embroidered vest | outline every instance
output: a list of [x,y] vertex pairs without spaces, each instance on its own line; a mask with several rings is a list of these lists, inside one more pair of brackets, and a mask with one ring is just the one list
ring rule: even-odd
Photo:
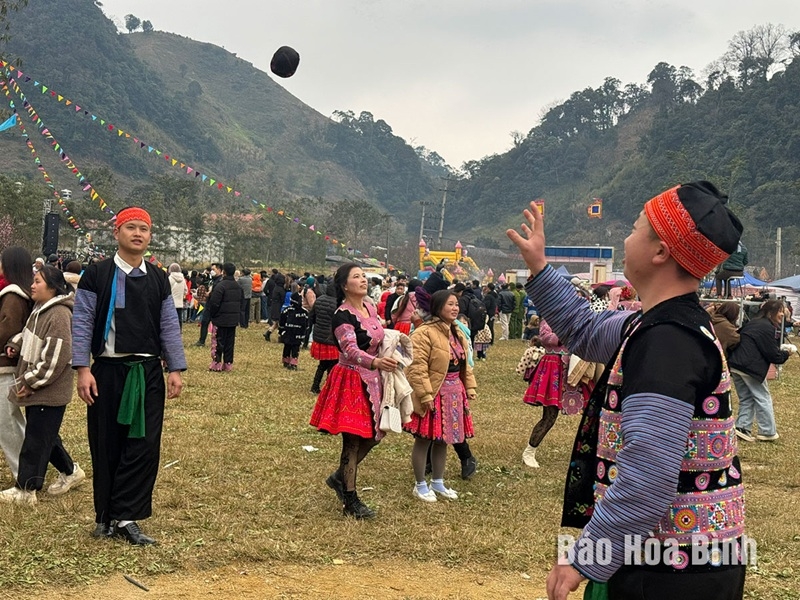
[[[667,568],[682,570],[688,568],[692,536],[702,535],[718,543],[726,542],[734,545],[738,555],[738,539],[744,534],[744,497],[730,395],[731,382],[724,353],[708,321],[695,315],[670,315],[654,323],[640,316],[631,322],[618,351],[595,390],[583,417],[574,448],[566,485],[562,526],[584,527],[593,513],[595,504],[600,502],[617,477],[616,456],[626,443],[621,432],[623,399],[621,395],[623,380],[622,360],[628,343],[633,336],[650,326],[667,322],[698,331],[708,341],[709,351],[718,351],[722,361],[722,375],[712,394],[695,400],[693,417],[682,462],[676,498],[650,534],[659,541],[675,540],[680,548]],[[712,562],[703,566],[702,571],[715,566]]]

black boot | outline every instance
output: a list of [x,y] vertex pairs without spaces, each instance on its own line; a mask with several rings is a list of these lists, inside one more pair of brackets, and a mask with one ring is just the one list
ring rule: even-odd
[[263,334],[266,342],[270,342],[271,332],[272,334],[271,330],[268,330]]
[[322,367],[322,363],[320,363],[317,368],[311,388],[311,393],[319,394],[321,390],[320,386],[322,379],[325,373],[325,369]]
[[336,494],[339,501],[344,506],[344,485],[341,478],[340,472],[337,470],[330,475],[326,480],[326,485],[332,489]]
[[373,518],[375,515],[374,511],[365,505],[358,497],[356,491],[344,491],[344,503],[343,512],[345,516],[349,515],[359,520]]

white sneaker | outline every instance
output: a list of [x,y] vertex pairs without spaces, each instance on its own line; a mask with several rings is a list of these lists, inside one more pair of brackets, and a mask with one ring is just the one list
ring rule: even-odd
[[21,504],[28,505],[33,505],[37,504],[36,491],[28,491],[15,487],[0,492],[0,502]]
[[775,434],[771,435],[766,435],[758,434],[756,437],[757,440],[762,441],[774,441],[778,439],[779,439],[780,435],[776,432]]
[[529,444],[523,452],[522,457],[524,464],[529,467],[534,468],[539,468],[540,465],[537,461],[535,456],[536,452],[536,448]]
[[57,478],[47,489],[47,493],[53,495],[60,495],[66,493],[72,488],[81,484],[86,478],[85,472],[80,467],[77,463],[74,463],[73,473],[70,476],[60,472]]
[[417,498],[425,502],[430,502],[428,503],[436,502],[437,500],[436,496],[432,490],[430,489],[424,494],[419,491],[416,486],[413,489],[412,494]]
[[441,496],[443,498],[450,500],[457,500],[458,496],[457,492],[453,489],[447,488],[443,491],[432,488],[431,487],[431,491],[437,496]]

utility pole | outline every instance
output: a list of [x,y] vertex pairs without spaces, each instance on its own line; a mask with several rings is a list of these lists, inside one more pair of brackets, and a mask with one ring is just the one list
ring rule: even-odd
[[441,250],[442,246],[443,226],[444,222],[446,202],[447,198],[448,186],[450,180],[452,179],[446,178],[442,178],[445,182],[445,187],[443,191],[443,196],[439,228],[438,232],[437,249]]
[[385,261],[385,265],[386,273],[389,274],[389,249],[390,231],[391,215],[387,214],[386,217],[386,240]]
[[775,269],[775,279],[781,279],[781,256],[782,232],[781,227],[777,227],[776,246]]
[[422,206],[422,214],[421,219],[419,239],[423,239],[424,234],[425,230],[425,224],[426,206],[430,204],[430,202],[424,201],[420,201],[420,205]]

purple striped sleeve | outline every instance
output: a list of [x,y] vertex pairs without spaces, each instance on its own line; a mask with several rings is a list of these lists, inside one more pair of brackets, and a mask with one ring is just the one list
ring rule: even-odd
[[598,313],[592,311],[588,302],[577,294],[573,285],[567,281],[548,265],[543,271],[526,284],[525,289],[542,317],[557,335],[560,342],[567,347],[571,352],[588,361],[606,363],[610,361],[621,342],[622,329],[633,313],[624,311],[605,311]]
[[91,345],[97,305],[97,297],[95,293],[79,287],[75,294],[72,327],[72,368],[87,367],[91,365]]
[[625,443],[617,456],[618,475],[596,507],[590,522],[583,530],[581,538],[590,540],[596,549],[598,540],[607,538],[611,543],[611,560],[607,565],[579,563],[580,557],[573,554],[570,558],[573,565],[584,575],[596,581],[606,582],[624,563],[625,535],[647,537],[660,520],[676,497],[680,471],[694,410],[691,404],[667,396],[651,394],[634,394],[623,399],[621,433]]
[[167,367],[170,372],[177,371],[185,371],[187,366],[178,318],[174,303],[170,295],[162,301],[160,323],[160,338],[162,350],[162,358],[166,361]]

